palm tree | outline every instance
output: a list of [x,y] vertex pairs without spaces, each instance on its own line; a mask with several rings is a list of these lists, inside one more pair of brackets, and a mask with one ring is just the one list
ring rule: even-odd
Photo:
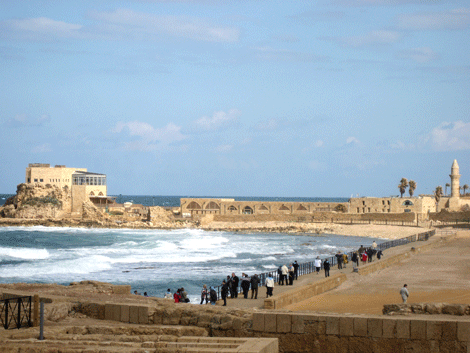
[[414,191],[416,189],[417,185],[415,181],[411,180],[410,180],[408,184],[409,184],[409,193],[410,197],[413,197]]
[[465,197],[466,194],[466,190],[469,189],[469,185],[468,184],[464,184],[462,188],[463,188],[463,193]]
[[449,183],[446,183],[445,186],[445,194],[447,197],[447,188],[451,186]]
[[408,187],[408,180],[406,178],[402,178],[398,187],[402,198],[405,192],[407,187]]

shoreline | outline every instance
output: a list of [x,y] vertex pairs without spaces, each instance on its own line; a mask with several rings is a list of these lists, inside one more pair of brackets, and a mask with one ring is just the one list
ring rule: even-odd
[[295,235],[317,236],[331,234],[346,236],[351,236],[373,238],[378,238],[392,240],[401,238],[422,232],[426,228],[411,226],[382,225],[370,224],[350,224],[320,223],[276,222],[275,221],[263,222],[204,222],[201,224],[188,220],[183,222],[179,221],[160,222],[156,223],[150,222],[135,221],[124,223],[78,220],[26,219],[12,219],[0,218],[0,227],[32,227],[36,226],[51,227],[98,229],[122,229],[163,230],[198,229],[208,231],[217,231],[243,233],[251,234],[260,233],[279,233]]

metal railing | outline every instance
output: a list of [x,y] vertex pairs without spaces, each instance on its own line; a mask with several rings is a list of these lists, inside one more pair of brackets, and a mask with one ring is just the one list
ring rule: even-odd
[[25,296],[23,297],[15,297],[7,299],[0,300],[0,323],[5,329],[9,329],[11,327],[17,328],[26,327],[24,326],[30,327],[33,325],[32,320],[32,296]]
[[343,224],[364,224],[385,225],[408,226],[417,226],[419,225],[418,221],[414,221],[392,220],[385,220],[363,219],[357,219],[349,218],[351,219],[341,218],[328,218],[330,219],[317,220],[313,219],[311,223],[325,223],[325,221],[332,223]]
[[[429,231],[394,240],[389,241],[378,244],[376,250],[383,250],[399,246],[418,241],[425,241],[436,234],[436,230]],[[313,260],[305,263],[299,264],[298,272],[298,276],[306,275],[316,271]],[[266,282],[266,277],[272,277],[276,283],[279,283],[279,279],[278,269],[276,269],[265,273],[262,273],[258,275],[260,281],[259,286],[264,286]],[[331,267],[338,265],[338,258],[334,255],[334,256],[322,258],[322,270],[323,268],[323,263],[327,258]],[[217,286],[212,286],[217,290],[218,299],[221,299],[221,285]],[[355,251],[352,251],[346,254],[348,261],[351,261],[352,256]],[[240,285],[237,289],[238,293],[242,293],[242,289]],[[241,283],[241,278],[239,283]]]

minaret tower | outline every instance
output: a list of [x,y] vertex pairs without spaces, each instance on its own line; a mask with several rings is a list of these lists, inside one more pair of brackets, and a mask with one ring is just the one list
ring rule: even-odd
[[454,161],[451,168],[451,174],[449,175],[451,179],[451,196],[449,200],[449,209],[454,210],[459,210],[460,206],[460,187],[459,180],[461,175],[459,173],[459,166],[456,159]]

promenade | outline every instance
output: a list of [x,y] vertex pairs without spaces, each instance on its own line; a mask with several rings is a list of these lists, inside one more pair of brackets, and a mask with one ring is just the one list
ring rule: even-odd
[[[352,262],[347,263],[347,267],[339,271],[335,265],[330,271],[330,276],[340,273],[344,273],[348,280],[335,289],[286,307],[284,310],[346,313],[381,314],[384,304],[401,303],[401,298],[398,291],[406,282],[410,291],[409,303],[426,302],[470,303],[470,254],[465,249],[470,248],[470,231],[459,231],[456,239],[445,243],[440,247],[414,255],[395,265],[365,276],[354,272]],[[264,308],[264,300],[266,296],[266,287],[259,287],[258,299],[251,299],[251,289],[247,300],[243,298],[243,293],[234,299],[227,298],[227,307],[250,308]],[[276,284],[273,292],[275,296],[325,278],[323,269],[318,275],[314,273],[301,276],[295,281],[293,286],[280,286]],[[443,236],[437,235],[426,241],[412,243],[384,250],[384,259],[408,251],[413,247],[440,241]],[[312,261],[317,255],[312,254]],[[383,260],[377,260],[374,256],[374,262]],[[361,262],[359,267],[364,266]]]

